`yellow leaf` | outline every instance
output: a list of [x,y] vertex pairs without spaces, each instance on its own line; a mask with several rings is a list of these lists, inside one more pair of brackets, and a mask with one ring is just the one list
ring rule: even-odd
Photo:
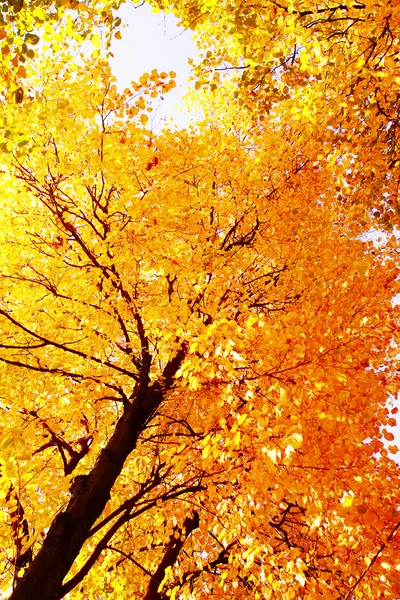
[[91,37],[91,42],[93,46],[95,49],[99,49],[101,47],[102,39],[101,41],[101,36],[98,34],[93,34]]
[[348,508],[352,506],[353,502],[353,497],[350,495],[346,495],[343,501],[343,506],[346,508]]
[[246,420],[248,416],[248,414],[244,413],[240,415],[238,419],[238,424],[239,426],[243,424]]
[[202,452],[202,456],[205,460],[209,456],[212,450],[212,447],[208,445],[204,448],[203,448]]

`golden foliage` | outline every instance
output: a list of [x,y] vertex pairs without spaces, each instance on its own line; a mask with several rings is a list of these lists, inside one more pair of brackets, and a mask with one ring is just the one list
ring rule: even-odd
[[[1,590],[13,599],[97,598],[228,598],[335,599],[397,597],[400,587],[397,532],[400,483],[392,428],[396,425],[398,307],[392,300],[398,292],[397,236],[386,233],[381,245],[364,234],[374,220],[366,201],[357,205],[357,194],[372,193],[369,159],[352,170],[384,115],[370,112],[363,133],[355,129],[361,116],[338,104],[356,72],[342,65],[331,40],[338,7],[326,24],[312,25],[307,5],[284,7],[266,3],[278,21],[262,28],[253,5],[247,14],[210,4],[178,7],[187,23],[192,9],[217,19],[216,44],[228,30],[230,60],[239,59],[245,47],[266,51],[248,68],[254,73],[269,53],[274,61],[292,46],[291,26],[305,52],[282,64],[275,85],[288,87],[285,98],[272,99],[268,120],[259,107],[267,102],[269,74],[266,65],[260,86],[245,77],[235,95],[236,79],[224,81],[219,89],[196,93],[205,118],[187,131],[165,130],[156,136],[147,125],[151,101],[174,86],[175,73],[151,72],[120,94],[105,59],[79,57],[73,65],[64,54],[55,64],[45,53],[26,67],[29,85],[40,91],[31,102],[4,105],[5,134],[0,177],[2,204],[0,235],[0,387],[1,391],[0,488]],[[333,66],[323,78],[308,68],[309,46],[304,31],[321,31],[317,62],[332,53],[341,85],[333,89]],[[389,201],[394,177],[381,175],[388,163],[387,140],[370,147],[384,203]],[[344,136],[345,125],[326,125],[340,113],[355,135]],[[351,97],[362,106],[366,97],[360,87]],[[213,21],[200,18],[207,36]],[[326,106],[321,118],[311,116]]]
[[221,86],[228,72],[235,77],[238,101],[249,108],[255,121],[279,118],[295,126],[303,139],[312,140],[315,150],[314,157],[323,161],[330,160],[343,167],[340,188],[346,201],[359,202],[374,210],[381,223],[386,227],[398,223],[399,122],[400,44],[400,5],[389,0],[330,2],[323,4],[311,0],[259,1],[255,2],[202,0],[155,0],[154,5],[175,12],[185,26],[196,30],[203,55],[196,72],[198,87],[210,84],[212,89]]

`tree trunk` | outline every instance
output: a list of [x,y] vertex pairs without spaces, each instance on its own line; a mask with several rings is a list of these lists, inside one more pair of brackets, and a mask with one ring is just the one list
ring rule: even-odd
[[137,386],[132,403],[119,420],[114,431],[105,448],[101,451],[93,468],[87,476],[79,477],[71,490],[71,498],[66,509],[55,517],[40,550],[12,593],[10,600],[53,600],[57,597],[64,580],[83,545],[88,538],[92,527],[102,513],[110,497],[110,493],[117,478],[121,472],[126,459],[135,448],[139,437],[150,417],[162,402],[165,391],[172,386],[174,377],[184,357],[185,350],[183,349],[166,365],[161,380],[148,387],[147,382],[147,372]]

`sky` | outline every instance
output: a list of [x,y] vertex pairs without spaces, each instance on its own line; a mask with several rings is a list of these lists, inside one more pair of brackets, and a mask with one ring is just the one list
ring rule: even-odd
[[187,58],[196,56],[197,52],[195,44],[191,39],[192,32],[177,27],[177,21],[172,15],[156,14],[151,11],[148,5],[144,4],[136,8],[131,4],[126,3],[122,7],[118,13],[126,27],[122,29],[122,40],[114,40],[112,50],[114,57],[112,64],[113,72],[117,79],[118,87],[122,90],[129,86],[132,81],[137,81],[142,74],[156,68],[159,72],[164,71],[174,71],[177,75],[177,87],[166,95],[159,105],[154,107],[152,128],[159,131],[168,119],[172,119],[180,127],[186,127],[189,122],[189,115],[182,101],[182,97],[187,92],[190,69]]

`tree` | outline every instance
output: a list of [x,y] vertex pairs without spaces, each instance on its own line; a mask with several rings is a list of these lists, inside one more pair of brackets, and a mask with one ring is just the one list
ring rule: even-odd
[[397,452],[390,429],[396,422],[387,394],[397,394],[396,350],[397,308],[391,301],[398,290],[395,235],[380,247],[364,240],[353,212],[337,199],[335,170],[328,162],[308,158],[309,145],[288,122],[276,119],[267,127],[254,124],[247,111],[221,97],[192,131],[165,131],[156,137],[146,126],[152,98],[173,86],[174,73],[150,73],[120,95],[104,60],[52,64],[45,58],[31,67],[30,79],[41,91],[43,102],[6,105],[6,119],[17,128],[30,123],[29,143],[22,148],[15,143],[4,156],[0,181],[3,206],[0,234],[1,418],[1,559],[2,591],[14,600],[140,597],[149,599],[217,597],[264,598],[394,598],[398,593],[399,468],[389,455]]
[[400,5],[390,0],[345,2],[333,1],[322,4],[313,0],[260,1],[158,0],[152,3],[166,10],[172,10],[185,26],[196,30],[203,53],[197,68],[197,85],[219,87],[228,73],[234,76],[240,101],[253,113],[254,120],[280,118],[298,128],[299,134],[314,146],[311,157],[336,164],[339,193],[347,203],[359,203],[374,212],[380,226],[391,227],[399,222],[398,191],[399,151],[399,41]]

